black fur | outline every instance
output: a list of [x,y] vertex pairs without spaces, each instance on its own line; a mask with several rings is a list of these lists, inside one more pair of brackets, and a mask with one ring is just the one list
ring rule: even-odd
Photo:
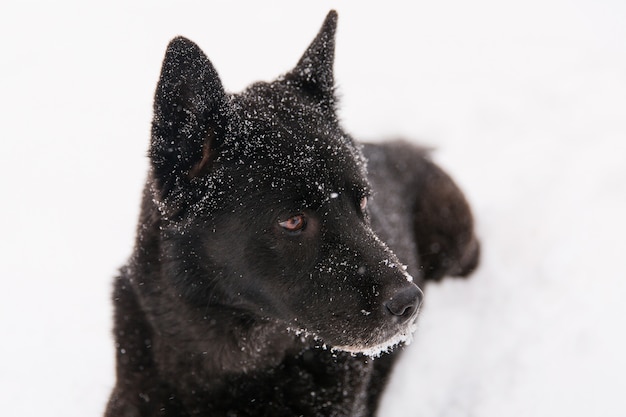
[[468,204],[451,179],[429,160],[425,152],[402,142],[360,146],[340,128],[335,112],[333,62],[336,13],[331,11],[317,37],[291,72],[271,83],[256,83],[240,94],[226,94],[215,70],[199,48],[184,38],[174,39],[168,47],[156,92],[150,154],[151,168],[144,193],[135,251],[117,279],[114,292],[117,381],[106,416],[373,416],[394,359],[393,353],[371,358],[410,337],[422,296],[416,284],[450,274],[465,275],[475,267],[479,255]]

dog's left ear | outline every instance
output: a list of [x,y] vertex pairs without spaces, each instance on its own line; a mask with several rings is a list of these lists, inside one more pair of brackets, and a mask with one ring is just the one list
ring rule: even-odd
[[333,105],[335,100],[334,95],[334,77],[333,72],[335,41],[335,34],[337,22],[337,11],[331,10],[328,14],[319,32],[299,61],[294,69],[285,76],[285,79],[295,84],[305,92],[313,96],[323,103]]
[[165,198],[177,187],[194,178],[203,174],[208,170],[227,124],[228,108],[228,100],[216,71],[206,56],[196,44],[185,38],[179,37],[171,41],[167,48],[154,100],[154,112],[150,156],[155,184],[160,198]]

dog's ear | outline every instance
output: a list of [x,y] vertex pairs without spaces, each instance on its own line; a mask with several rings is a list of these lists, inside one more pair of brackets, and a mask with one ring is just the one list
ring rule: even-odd
[[286,75],[285,79],[297,85],[305,92],[313,96],[322,102],[332,105],[334,102],[334,77],[333,72],[335,41],[335,34],[337,22],[337,13],[332,9],[326,17],[324,22],[320,30],[293,70]]
[[477,266],[479,261],[480,247],[477,239],[474,234],[474,222],[470,208],[462,192],[448,175],[424,155],[424,169],[419,181],[418,199],[414,209],[414,228],[422,270],[426,280],[438,280],[447,275],[452,276],[465,276],[471,273]]
[[227,98],[218,75],[209,60],[196,44],[181,36],[171,41],[167,48],[155,95],[151,146],[149,151],[154,177],[161,197],[165,197],[175,186],[205,173],[209,168],[215,153],[216,141],[222,136],[227,120]]

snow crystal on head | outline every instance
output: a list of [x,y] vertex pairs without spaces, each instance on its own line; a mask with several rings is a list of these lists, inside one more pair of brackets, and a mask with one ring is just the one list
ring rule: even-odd
[[[269,191],[288,195],[290,190],[299,189],[311,195],[313,200],[320,202],[339,197],[343,184],[336,184],[350,173],[354,177],[349,179],[359,188],[368,189],[364,157],[352,139],[342,131],[333,113],[304,99],[284,83],[256,83],[245,91],[230,98],[230,122],[225,136],[221,138],[213,170],[203,177],[194,179],[195,184],[203,190],[190,212],[198,214],[226,206],[234,195],[254,195]],[[234,186],[238,187],[237,193],[225,192]]]
[[[395,259],[389,259],[387,258],[380,262],[383,264],[388,267],[392,269],[400,268],[403,275],[408,282],[413,282],[414,278],[407,272],[408,266],[403,264],[399,263],[399,261]],[[390,251],[388,247],[386,251]]]

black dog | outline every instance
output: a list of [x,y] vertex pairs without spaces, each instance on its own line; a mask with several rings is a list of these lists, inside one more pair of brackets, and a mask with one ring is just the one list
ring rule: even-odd
[[292,71],[272,83],[256,83],[240,94],[226,94],[212,65],[196,45],[180,37],[169,44],[156,92],[150,153],[151,167],[144,194],[134,254],[117,279],[114,291],[117,380],[106,416],[373,416],[395,356],[383,352],[410,339],[423,295],[416,284],[447,275],[466,275],[477,265],[478,251],[469,208],[457,186],[420,150],[401,142],[360,146],[340,128],[336,115],[332,68],[337,14],[331,11],[315,40]]

